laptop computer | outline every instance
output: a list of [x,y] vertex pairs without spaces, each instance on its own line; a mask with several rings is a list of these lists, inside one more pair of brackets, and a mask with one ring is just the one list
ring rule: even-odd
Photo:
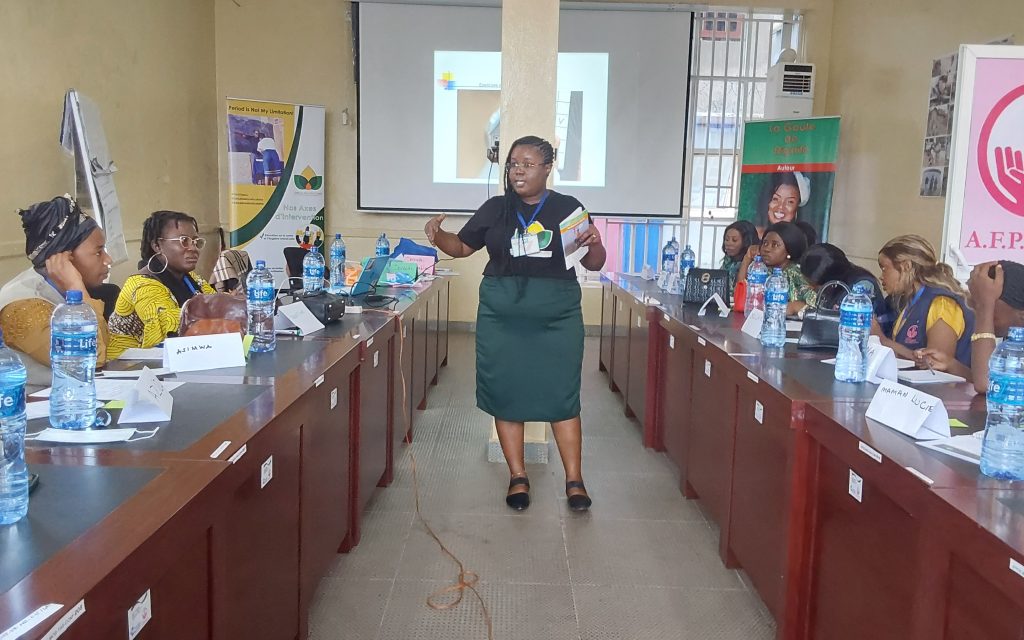
[[378,282],[384,273],[390,258],[388,257],[376,257],[369,260],[360,275],[358,281],[345,293],[353,297],[368,293],[375,289]]

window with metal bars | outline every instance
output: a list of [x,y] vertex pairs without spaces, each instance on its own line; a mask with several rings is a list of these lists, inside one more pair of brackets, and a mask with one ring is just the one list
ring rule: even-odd
[[[785,48],[802,52],[801,17],[775,14],[713,11],[694,13],[696,27],[691,57],[689,111],[683,205],[680,218],[602,218],[595,221],[608,249],[607,271],[637,273],[646,265],[658,270],[662,248],[672,237],[693,247],[699,266],[711,267],[719,265],[724,229],[737,218],[738,192],[743,125],[747,120],[764,118],[767,71]],[[595,274],[588,274],[583,280],[595,280]]]

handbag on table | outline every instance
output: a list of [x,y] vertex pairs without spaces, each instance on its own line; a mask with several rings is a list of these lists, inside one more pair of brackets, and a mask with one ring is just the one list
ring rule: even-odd
[[721,269],[711,269],[691,268],[686,276],[683,286],[682,296],[685,303],[703,303],[717,293],[728,306],[730,304],[731,292],[729,286],[729,280],[728,271]]
[[182,337],[236,332],[245,337],[248,326],[247,304],[245,298],[224,293],[214,294],[198,294],[186,301],[182,308],[178,335]]
[[824,284],[819,290],[817,298],[813,307],[808,307],[803,317],[803,322],[800,336],[797,347],[801,349],[838,349],[839,339],[840,310],[824,309],[818,305],[824,296],[822,295],[829,287],[836,286],[842,287],[849,294],[851,289],[842,281],[834,280]]

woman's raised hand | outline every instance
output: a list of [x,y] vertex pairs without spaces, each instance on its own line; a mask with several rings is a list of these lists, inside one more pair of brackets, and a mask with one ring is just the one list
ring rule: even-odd
[[71,290],[77,290],[82,291],[85,295],[85,286],[81,274],[71,261],[72,253],[69,251],[55,254],[46,259],[45,264],[48,276],[59,289],[64,292]]

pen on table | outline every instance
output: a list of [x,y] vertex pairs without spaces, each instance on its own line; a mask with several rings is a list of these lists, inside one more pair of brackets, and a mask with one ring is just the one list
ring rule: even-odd
[[275,329],[275,334],[280,335],[287,335],[299,337],[302,337],[302,333],[300,329],[296,328],[294,329]]
[[931,358],[926,355],[925,357],[924,355],[925,362],[929,370],[933,376],[937,375],[933,367],[931,360]]

